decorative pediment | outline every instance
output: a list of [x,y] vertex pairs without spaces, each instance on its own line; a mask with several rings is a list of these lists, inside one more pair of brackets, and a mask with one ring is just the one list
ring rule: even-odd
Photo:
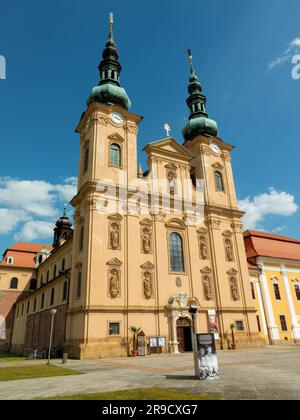
[[183,146],[173,138],[169,138],[154,142],[153,142],[147,145],[145,149],[147,153],[155,152],[156,155],[161,153],[161,154],[165,156],[169,154],[170,158],[175,155],[178,155],[175,157],[179,158],[183,158],[186,162],[186,159],[191,160],[194,156],[188,149]]
[[122,216],[121,215],[116,213],[116,214],[109,215],[108,218],[110,220],[120,221],[122,220]]
[[121,143],[125,141],[125,140],[122,136],[117,133],[115,133],[109,136],[108,137],[109,140]]
[[106,265],[118,267],[122,266],[123,263],[119,260],[119,259],[115,258],[113,259],[106,263],[108,264]]
[[224,166],[223,168],[223,165],[218,162],[215,163],[211,166],[215,169],[223,170]]
[[172,219],[168,221],[165,225],[166,227],[171,228],[177,228],[184,229],[186,226],[184,222],[179,219]]
[[150,226],[148,227],[152,226],[152,221],[148,219],[143,219],[140,223],[140,225],[145,226]]
[[278,284],[279,282],[278,278],[275,276],[271,278],[272,283],[274,284]]
[[142,269],[145,270],[152,270],[156,267],[149,261],[147,262],[142,265],[141,266]]
[[227,230],[223,232],[222,235],[227,238],[231,238],[232,236],[232,232],[228,230]]
[[213,271],[208,267],[206,267],[200,270],[202,274],[209,274]]
[[207,229],[202,227],[201,229],[200,227],[197,231],[197,232],[200,236],[203,235],[205,235],[203,236],[207,235],[208,231]]
[[175,171],[177,170],[177,166],[172,162],[173,163],[169,163],[164,167],[169,170],[173,170]]
[[233,275],[234,276],[238,274],[238,270],[237,272],[234,268],[232,268],[226,273],[229,275]]

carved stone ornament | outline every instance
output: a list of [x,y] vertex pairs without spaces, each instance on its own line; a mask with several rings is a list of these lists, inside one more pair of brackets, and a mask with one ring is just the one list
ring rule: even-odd
[[225,241],[225,249],[226,257],[227,261],[232,262],[234,260],[233,247],[231,239],[227,238]]
[[231,295],[233,301],[239,301],[240,299],[239,294],[239,290],[238,285],[237,278],[233,276],[231,276],[229,280],[230,285]]
[[148,271],[147,271],[143,273],[143,279],[144,295],[147,300],[151,299],[153,294],[152,275],[152,273]]
[[145,254],[147,254],[151,253],[152,233],[151,229],[147,227],[144,227],[142,230],[142,249]]
[[209,226],[213,229],[218,230],[220,229],[221,221],[221,220],[211,217],[208,217],[206,221],[207,226]]
[[200,236],[199,240],[200,254],[200,255],[203,260],[207,260],[208,258],[208,253],[207,238],[204,236]]
[[211,278],[207,275],[205,275],[202,280],[203,286],[204,296],[206,301],[212,301],[213,299],[213,295],[211,283]]
[[110,226],[110,230],[109,234],[110,238],[110,248],[114,250],[119,249],[120,247],[120,225],[117,223],[111,223]]
[[111,298],[115,299],[116,298],[120,295],[120,272],[116,269],[111,269],[110,272],[110,280],[109,278],[110,285],[109,283],[110,294]]

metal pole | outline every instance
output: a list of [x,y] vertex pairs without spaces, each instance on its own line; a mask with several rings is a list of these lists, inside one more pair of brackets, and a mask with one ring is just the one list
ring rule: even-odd
[[192,339],[193,346],[194,364],[195,371],[195,375],[199,380],[200,378],[200,372],[199,365],[198,352],[196,335],[197,333],[197,324],[196,320],[197,314],[192,314],[193,326],[193,341]]
[[51,323],[50,338],[49,347],[48,356],[48,360],[47,364],[50,365],[51,353],[52,341],[53,333],[54,319],[55,313],[51,313],[52,318],[51,319]]

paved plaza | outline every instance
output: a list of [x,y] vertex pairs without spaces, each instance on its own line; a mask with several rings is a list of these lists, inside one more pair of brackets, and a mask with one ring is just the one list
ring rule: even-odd
[[[280,347],[268,347],[263,349],[232,352],[219,352],[219,359],[221,376],[219,380],[201,382],[193,378],[193,359],[192,354],[174,355],[150,356],[144,358],[112,359],[85,361],[69,361],[67,367],[84,373],[83,375],[4,382],[0,382],[0,399],[33,399],[76,394],[133,389],[138,388],[154,387],[169,388],[192,392],[228,400],[274,400],[300,400],[300,345],[288,345]],[[40,362],[21,362],[17,365],[40,364]],[[0,367],[13,365],[0,363]]]

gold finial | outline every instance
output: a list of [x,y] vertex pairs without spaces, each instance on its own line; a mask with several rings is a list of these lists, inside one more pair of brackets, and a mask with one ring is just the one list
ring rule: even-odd
[[114,19],[113,14],[112,11],[109,15],[109,23],[112,28],[114,21]]

